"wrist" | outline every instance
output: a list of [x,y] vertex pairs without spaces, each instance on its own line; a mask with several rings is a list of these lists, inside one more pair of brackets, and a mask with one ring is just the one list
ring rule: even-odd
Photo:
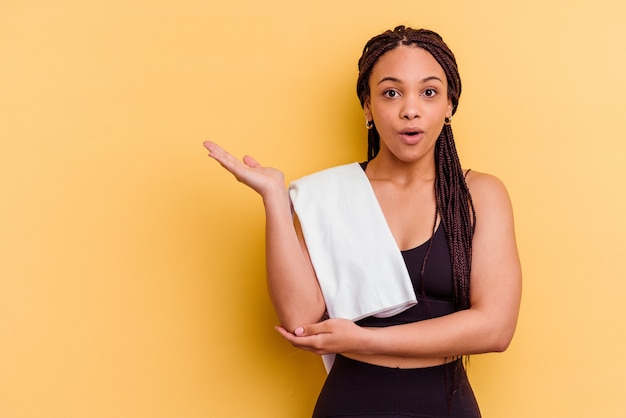
[[292,211],[291,204],[288,192],[286,188],[275,188],[267,191],[261,195],[267,216],[272,216],[278,214],[286,216],[288,215],[291,220],[292,216]]
[[361,354],[372,355],[380,352],[380,348],[378,346],[378,342],[380,338],[380,334],[381,328],[372,327],[362,328],[362,336],[358,344],[359,348],[359,351]]
[[271,187],[264,190],[261,194],[261,196],[265,205],[271,204],[275,202],[282,203],[286,201],[289,202],[289,197],[287,188],[283,185],[276,185]]

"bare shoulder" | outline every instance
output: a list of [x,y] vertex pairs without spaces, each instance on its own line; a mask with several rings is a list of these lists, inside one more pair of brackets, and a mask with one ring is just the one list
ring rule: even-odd
[[502,181],[497,177],[493,175],[472,170],[469,170],[466,175],[466,181],[472,193],[472,195],[485,193],[489,194],[494,193],[506,193],[506,189]]
[[467,174],[466,181],[478,216],[483,215],[492,215],[498,212],[510,213],[512,209],[509,196],[504,183],[496,176],[489,174],[470,170]]

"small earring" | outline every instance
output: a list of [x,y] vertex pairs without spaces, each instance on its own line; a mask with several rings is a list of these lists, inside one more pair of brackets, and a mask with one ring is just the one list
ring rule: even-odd
[[451,125],[452,120],[452,116],[448,117],[445,117],[444,122],[445,125]]
[[369,131],[370,130],[374,127],[374,122],[369,120],[366,120],[366,127]]

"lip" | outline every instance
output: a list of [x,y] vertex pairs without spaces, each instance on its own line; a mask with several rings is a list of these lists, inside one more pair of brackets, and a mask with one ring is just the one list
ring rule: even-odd
[[422,140],[424,136],[424,132],[417,128],[406,128],[399,132],[399,134],[402,139],[402,141],[408,145],[413,145],[418,143]]

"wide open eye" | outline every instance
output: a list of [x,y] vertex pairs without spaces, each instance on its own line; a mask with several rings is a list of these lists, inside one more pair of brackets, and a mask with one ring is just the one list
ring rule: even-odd
[[437,95],[437,90],[433,88],[428,88],[424,90],[423,94],[427,97],[433,97]]
[[396,90],[392,89],[388,89],[383,92],[383,95],[388,98],[395,98],[399,96],[399,92]]

